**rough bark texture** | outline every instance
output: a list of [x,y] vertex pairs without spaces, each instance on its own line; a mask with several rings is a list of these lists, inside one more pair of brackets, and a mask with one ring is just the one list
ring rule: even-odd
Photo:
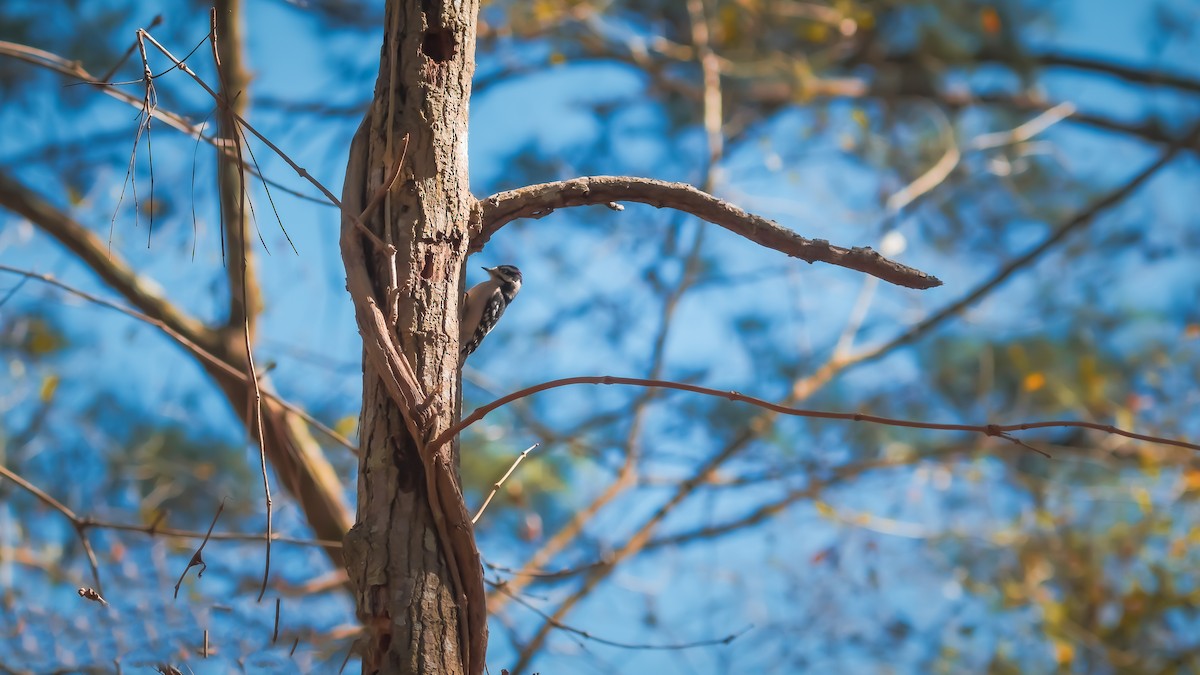
[[[343,216],[358,214],[390,177],[408,137],[406,158],[400,176],[367,226],[396,250],[394,257],[343,223],[343,254],[365,348],[357,522],[345,538],[347,567],[366,635],[362,645],[363,673],[481,673],[485,630],[480,624],[481,608],[467,608],[469,595],[482,595],[477,555],[457,554],[447,541],[471,536],[470,528],[441,506],[433,478],[453,477],[457,455],[444,455],[449,470],[426,474],[425,442],[453,425],[459,406],[457,326],[467,244],[467,224],[473,204],[467,173],[467,109],[473,70],[476,0],[453,6],[421,0],[388,0],[385,36],[373,106],[352,148],[343,195]],[[403,358],[415,373],[416,388],[397,383],[396,369],[382,368],[380,341],[394,340],[391,363]],[[371,328],[371,313],[395,321],[391,337]],[[351,267],[365,261],[370,280],[367,298],[361,297],[360,271]],[[399,399],[415,388],[426,397],[419,410]],[[461,496],[454,484],[440,498]]]

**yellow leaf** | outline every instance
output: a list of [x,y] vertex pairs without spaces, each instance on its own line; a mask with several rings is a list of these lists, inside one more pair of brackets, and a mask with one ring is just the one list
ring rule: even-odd
[[343,436],[348,437],[354,434],[357,428],[358,422],[358,415],[348,415],[337,420],[333,427],[336,432]]
[[51,374],[45,377],[42,381],[39,393],[39,397],[42,402],[48,402],[53,398],[60,380],[58,375]]
[[62,347],[62,341],[49,326],[38,320],[30,324],[26,347],[30,354],[36,356],[43,356],[54,352]]
[[717,16],[717,24],[718,30],[714,31],[716,39],[719,43],[724,44],[734,43],[740,41],[741,37],[740,25],[741,21],[738,8],[732,3],[725,3],[719,8]]
[[1184,489],[1187,491],[1194,491],[1200,489],[1200,469],[1196,469],[1192,468],[1185,471],[1181,477]]
[[822,43],[828,40],[831,32],[830,28],[827,24],[814,22],[804,25],[803,36],[807,41],[814,43]]
[[1026,598],[1025,588],[1020,584],[1013,581],[1006,581],[1002,583],[1002,591],[1005,601],[1011,606],[1024,602]]
[[1075,654],[1074,646],[1064,640],[1058,639],[1054,639],[1054,657],[1059,666],[1069,666],[1073,661]]
[[552,52],[549,56],[548,60],[550,64],[555,66],[564,64],[567,60],[565,54],[556,50]]
[[1037,391],[1044,387],[1046,380],[1045,375],[1041,372],[1035,372],[1027,374],[1023,381],[1023,386],[1025,390],[1030,392]]
[[1132,497],[1143,513],[1148,513],[1153,509],[1149,492],[1143,487],[1135,487],[1132,491]]
[[861,108],[855,107],[851,113],[852,120],[861,128],[866,129],[869,125],[869,119],[867,113]]
[[823,501],[815,501],[814,505],[820,515],[830,518],[834,516],[835,512],[833,508],[827,503]]
[[1066,616],[1065,608],[1063,604],[1055,601],[1050,601],[1042,605],[1043,617],[1046,624],[1052,626],[1061,625]]
[[533,3],[532,12],[535,20],[541,23],[547,23],[556,19],[559,14],[558,6],[554,2],[546,1],[538,1]]
[[869,30],[875,27],[875,14],[867,10],[863,10],[856,13],[854,18],[860,29]]

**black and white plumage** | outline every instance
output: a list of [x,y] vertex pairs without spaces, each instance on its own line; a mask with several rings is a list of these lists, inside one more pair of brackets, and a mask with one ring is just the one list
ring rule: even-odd
[[489,279],[471,288],[467,293],[463,305],[463,312],[460,324],[460,361],[465,361],[466,357],[474,351],[493,328],[521,288],[522,276],[518,268],[511,265],[501,265],[494,268],[482,268],[489,273]]

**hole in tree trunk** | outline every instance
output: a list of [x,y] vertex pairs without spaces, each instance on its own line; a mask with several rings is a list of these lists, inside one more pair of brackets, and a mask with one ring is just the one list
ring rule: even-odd
[[450,31],[437,29],[431,29],[425,33],[422,43],[422,52],[433,61],[440,63],[450,60],[454,54],[455,46],[454,37]]

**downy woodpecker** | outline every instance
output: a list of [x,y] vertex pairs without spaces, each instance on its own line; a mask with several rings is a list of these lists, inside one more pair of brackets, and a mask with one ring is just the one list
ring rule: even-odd
[[489,279],[471,288],[466,294],[460,326],[460,363],[478,347],[484,338],[495,326],[501,316],[520,290],[522,283],[522,275],[517,267],[510,265],[501,265],[493,268],[483,268],[489,273]]

